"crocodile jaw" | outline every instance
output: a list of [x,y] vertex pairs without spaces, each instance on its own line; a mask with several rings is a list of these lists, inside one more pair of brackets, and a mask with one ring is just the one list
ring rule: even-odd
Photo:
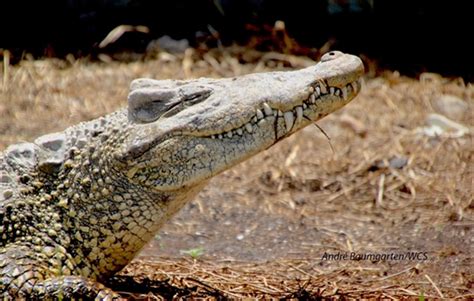
[[208,99],[173,116],[139,127],[139,132],[135,130],[126,152],[130,168],[127,175],[131,180],[160,191],[175,191],[194,186],[268,148],[280,140],[340,108],[352,100],[358,93],[361,87],[360,78],[363,73],[363,64],[358,57],[337,52],[332,52],[324,56],[319,64],[297,71],[253,74],[237,78],[216,80],[202,79],[195,81],[213,90]]

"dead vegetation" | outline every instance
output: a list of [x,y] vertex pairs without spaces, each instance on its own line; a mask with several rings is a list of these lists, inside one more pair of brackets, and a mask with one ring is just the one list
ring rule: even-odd
[[[251,297],[260,298],[314,299],[392,299],[435,298],[464,299],[473,298],[474,274],[472,252],[474,244],[473,217],[473,168],[474,86],[458,78],[450,79],[426,72],[417,79],[403,77],[394,70],[375,75],[375,67],[367,60],[368,73],[361,95],[345,108],[318,123],[331,138],[332,150],[325,136],[316,127],[309,127],[256,157],[216,177],[204,191],[164,228],[138,259],[123,271],[122,276],[111,281],[113,286],[131,299],[166,299],[184,297],[218,299]],[[138,77],[166,78],[213,77],[229,76],[276,69],[300,68],[312,63],[309,59],[274,53],[262,53],[231,47],[225,51],[212,51],[204,54],[189,50],[182,56],[161,53],[144,61],[128,63],[90,63],[79,60],[25,60],[15,67],[5,63],[1,76],[0,109],[0,150],[17,141],[27,140],[112,111],[125,104],[129,81]],[[383,260],[323,260],[324,254],[352,254],[404,254],[408,252],[426,252],[427,259]],[[429,124],[431,112],[445,116],[466,131],[461,133],[442,122],[435,131]],[[202,246],[204,253],[194,258],[178,252]]]

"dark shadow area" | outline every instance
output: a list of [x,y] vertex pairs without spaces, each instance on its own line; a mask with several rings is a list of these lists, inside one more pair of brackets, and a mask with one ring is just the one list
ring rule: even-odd
[[[176,39],[187,39],[191,46],[205,45],[209,47],[234,43],[247,44],[252,37],[270,35],[276,20],[284,21],[289,35],[300,45],[310,48],[320,48],[329,43],[330,48],[365,55],[378,62],[380,67],[398,70],[413,77],[424,71],[437,72],[447,76],[462,76],[469,80],[473,78],[473,49],[468,40],[469,30],[468,1],[435,2],[424,0],[412,1],[378,0],[316,1],[296,0],[288,1],[248,0],[242,1],[232,0],[126,1],[110,0],[94,1],[90,0],[48,1],[33,1],[21,0],[2,3],[3,16],[0,20],[0,49],[7,49],[14,53],[13,62],[17,61],[26,53],[31,53],[36,57],[61,57],[69,53],[79,56],[89,56],[93,58],[100,52],[132,51],[140,53],[145,51],[149,42],[163,35],[169,35]],[[139,32],[129,33],[107,48],[99,49],[98,44],[112,29],[121,24],[143,25],[150,29],[148,33]],[[263,44],[261,50],[271,50],[272,45]]]
[[151,293],[157,294],[166,300],[194,298],[207,298],[212,297],[216,300],[226,300],[228,299],[220,292],[208,286],[203,285],[199,286],[183,287],[178,287],[171,284],[166,280],[154,280],[147,278],[143,278],[138,281],[131,276],[123,275],[117,275],[107,280],[107,285],[115,291],[122,293],[122,297],[127,298],[127,300],[148,300],[147,295]]

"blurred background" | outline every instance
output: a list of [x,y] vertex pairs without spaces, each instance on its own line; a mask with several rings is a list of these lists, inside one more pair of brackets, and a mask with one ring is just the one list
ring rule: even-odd
[[426,71],[441,73],[446,76],[461,76],[470,81],[473,77],[473,48],[470,44],[473,26],[468,5],[469,1],[383,0],[196,0],[155,1],[151,0],[52,0],[48,1],[4,0],[1,7],[0,30],[0,52],[7,50],[12,54],[11,62],[19,61],[27,52],[36,57],[63,57],[69,53],[77,57],[87,56],[94,59],[100,54],[112,54],[123,53],[148,54],[158,48],[173,52],[179,52],[190,46],[204,50],[216,47],[237,44],[264,51],[275,51],[308,56],[315,59],[328,49],[337,49],[365,56],[377,62],[380,67],[396,70],[411,77]]

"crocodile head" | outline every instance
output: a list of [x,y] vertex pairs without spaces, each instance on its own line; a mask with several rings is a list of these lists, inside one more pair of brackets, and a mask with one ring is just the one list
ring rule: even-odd
[[130,127],[126,142],[118,155],[120,161],[125,164],[128,178],[140,185],[160,191],[172,191],[194,186],[207,180],[213,176],[268,148],[283,138],[316,121],[345,105],[356,96],[360,89],[360,78],[364,71],[362,61],[355,56],[333,51],[324,55],[319,63],[311,67],[296,71],[260,73],[225,79],[209,79],[205,78],[183,81],[139,79],[132,82],[129,96],[128,116]]

